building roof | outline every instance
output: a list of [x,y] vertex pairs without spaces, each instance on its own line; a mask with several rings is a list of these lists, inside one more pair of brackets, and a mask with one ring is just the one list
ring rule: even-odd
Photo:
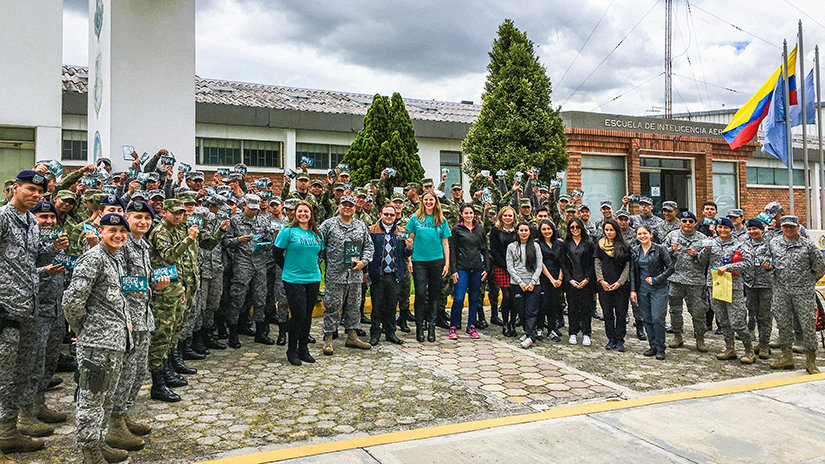
[[[198,103],[251,107],[364,116],[373,99],[372,95],[326,90],[318,90],[209,79],[196,76],[195,97]],[[468,102],[447,102],[404,98],[404,102],[411,118],[415,120],[463,123],[472,124],[478,116],[481,106]],[[88,67],[63,65],[62,86],[64,92],[77,93],[88,93]]]

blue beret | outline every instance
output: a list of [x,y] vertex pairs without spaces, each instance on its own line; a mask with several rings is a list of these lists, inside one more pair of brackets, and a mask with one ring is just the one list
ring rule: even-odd
[[100,205],[101,207],[110,205],[119,206],[125,210],[125,206],[121,198],[116,195],[109,194],[104,196],[100,201]]
[[127,213],[132,212],[149,213],[153,219],[155,215],[153,210],[149,204],[144,201],[132,201],[126,209]]
[[696,215],[692,212],[687,210],[679,213],[678,216],[679,219],[684,219],[689,218],[695,220],[693,221],[697,220]]
[[28,210],[33,214],[42,213],[52,213],[57,215],[57,211],[53,204],[47,201],[39,201],[34,207]]
[[130,231],[130,227],[127,220],[123,216],[119,214],[113,213],[104,215],[100,222],[100,226],[104,226],[108,225],[115,226],[122,226],[126,227],[127,231]]
[[734,228],[734,226],[732,222],[729,218],[725,217],[717,219],[717,225],[727,226],[728,227],[732,229]]
[[33,170],[22,170],[16,177],[15,182],[19,184],[29,183],[44,188],[48,185],[48,180],[41,174]]
[[746,224],[746,227],[755,227],[764,230],[765,226],[765,225],[761,220],[757,219],[753,218],[755,219],[749,219]]

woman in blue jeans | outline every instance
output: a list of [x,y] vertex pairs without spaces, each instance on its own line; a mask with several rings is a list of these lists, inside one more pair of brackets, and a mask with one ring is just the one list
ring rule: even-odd
[[427,339],[431,342],[435,342],[436,306],[440,296],[441,279],[446,276],[449,270],[449,244],[450,230],[442,214],[440,203],[434,193],[428,192],[422,196],[418,210],[409,220],[406,227],[412,241],[412,251],[413,281],[415,289],[415,296],[414,305],[416,324],[416,339],[420,342],[424,342],[424,324],[427,323]]
[[631,290],[630,297],[633,302],[637,302],[642,315],[648,338],[650,348],[642,354],[646,356],[654,356],[659,360],[665,360],[665,320],[668,302],[668,288],[667,279],[674,271],[669,251],[663,246],[652,242],[652,232],[646,225],[639,225],[636,230],[636,237],[639,244],[632,249],[631,266]]
[[461,326],[462,313],[466,293],[469,291],[469,312],[466,333],[473,338],[480,338],[475,327],[479,304],[481,283],[487,276],[486,268],[489,261],[489,254],[486,233],[475,218],[475,212],[472,204],[464,203],[460,208],[461,221],[453,229],[449,240],[450,256],[450,268],[454,285],[453,303],[451,311],[451,326],[449,334],[450,339],[458,339],[457,331]]

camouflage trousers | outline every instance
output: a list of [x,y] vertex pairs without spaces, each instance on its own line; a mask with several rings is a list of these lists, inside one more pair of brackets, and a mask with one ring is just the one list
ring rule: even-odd
[[[360,307],[362,299],[362,283],[341,284],[326,282],[323,303],[324,307],[323,326],[324,333],[331,333],[337,331],[340,323],[346,330],[360,328]],[[343,313],[343,322],[341,323],[341,313]]]
[[32,362],[36,364],[30,384],[26,386],[26,391],[21,399],[21,406],[29,406],[34,404],[35,395],[45,392],[50,379],[55,374],[65,327],[64,319],[60,317],[51,317],[35,316],[37,335],[37,347]]
[[0,423],[17,420],[18,413],[22,397],[33,376],[37,363],[33,362],[37,349],[36,323],[34,317],[19,322],[20,328],[5,327],[0,334]]
[[274,321],[279,324],[287,324],[289,317],[289,309],[282,279],[282,270],[279,265],[272,264],[267,273],[267,289],[266,312],[271,315],[274,311],[274,317],[269,318]]
[[151,334],[151,340],[148,355],[148,363],[150,372],[157,372],[162,370],[163,362],[169,352],[175,345],[178,339],[177,334],[177,328],[181,325],[180,321],[185,313],[185,303],[181,303],[182,288],[154,294],[150,302],[150,306],[155,320],[155,329]]
[[449,273],[444,277],[441,280],[440,294],[437,309],[435,310],[439,311],[438,315],[439,319],[446,309],[447,305],[447,300],[448,296],[452,294],[453,290],[453,285],[452,278],[450,273]]
[[[185,299],[183,303],[183,311],[180,318],[177,319],[178,324],[175,330],[176,335],[174,340],[183,340],[187,337],[183,336],[186,328],[191,324],[192,329],[194,326],[193,318],[199,318],[199,315],[196,315],[194,311],[196,304],[198,289],[198,287],[193,280],[185,286]],[[188,335],[191,335],[191,330]]]
[[139,392],[143,381],[146,379],[148,370],[148,353],[151,340],[151,332],[145,331],[136,331],[132,333],[133,343],[133,348],[124,354],[122,367],[119,380],[114,398],[114,402],[112,412],[115,416],[119,416],[127,412],[134,402]]
[[253,321],[262,323],[265,319],[265,310],[267,291],[266,270],[264,266],[256,266],[252,263],[235,263],[234,270],[231,281],[230,289],[229,310],[226,320],[228,325],[236,325],[241,311],[247,309],[244,303],[248,298],[252,304],[253,308]]
[[112,411],[115,394],[120,376],[124,356],[124,352],[100,348],[84,347],[78,344],[77,349],[78,375],[78,389],[76,411],[76,435],[77,445],[82,448],[88,448],[95,447],[102,442]]
[[683,301],[686,303],[688,312],[692,319],[694,336],[703,336],[707,330],[706,321],[706,301],[703,296],[703,286],[699,285],[690,285],[674,282],[670,282],[668,296],[671,323],[674,333],[682,333],[684,325],[683,314]]
[[769,343],[772,331],[772,319],[771,308],[773,297],[773,288],[746,288],[745,290],[748,313],[748,330],[752,331],[758,327],[758,339],[759,343]]
[[203,330],[211,330],[213,323],[215,314],[219,307],[223,289],[223,281],[222,276],[210,278],[201,278],[200,285],[196,298],[196,305],[200,305],[200,325],[195,324],[195,327],[199,327]]
[[405,277],[401,280],[399,289],[398,300],[398,306],[400,314],[405,315],[410,314],[410,298],[412,278],[411,273],[405,271]]
[[733,340],[736,333],[744,343],[750,343],[751,341],[747,325],[747,311],[743,288],[733,288],[732,302],[728,303],[711,297],[711,308],[718,319],[719,324],[724,334],[725,340]]
[[803,289],[783,287],[776,287],[773,293],[772,305],[773,315],[776,320],[779,336],[779,343],[782,348],[790,348],[794,341],[794,317],[798,318],[802,334],[802,347],[807,352],[814,352],[818,349],[815,332],[816,308],[815,288]]

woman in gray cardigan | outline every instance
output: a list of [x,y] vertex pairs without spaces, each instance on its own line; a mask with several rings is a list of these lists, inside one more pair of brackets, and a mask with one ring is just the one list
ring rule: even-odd
[[536,327],[540,289],[540,281],[542,257],[539,244],[532,239],[530,225],[526,222],[521,222],[516,229],[518,237],[517,241],[509,244],[506,253],[507,270],[510,275],[510,291],[513,296],[514,305],[524,323],[524,336],[521,343],[522,348],[530,348],[535,342],[537,338]]

